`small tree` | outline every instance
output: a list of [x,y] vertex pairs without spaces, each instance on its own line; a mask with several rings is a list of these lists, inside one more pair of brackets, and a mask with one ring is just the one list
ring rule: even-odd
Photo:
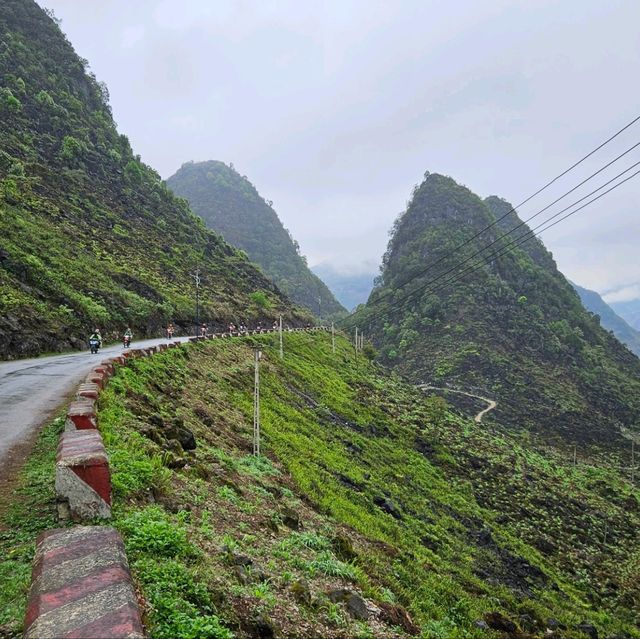
[[65,136],[62,142],[60,157],[65,160],[70,161],[79,157],[86,149],[85,143],[71,136]]
[[263,291],[257,291],[249,295],[249,297],[252,303],[257,309],[262,310],[268,310],[271,306],[271,302],[267,296]]
[[18,98],[16,98],[11,90],[7,88],[0,89],[0,94],[2,98],[2,106],[7,110],[14,113],[20,112],[22,108],[22,104]]
[[368,360],[373,361],[377,354],[376,350],[373,345],[369,342],[365,342],[362,350],[363,354]]

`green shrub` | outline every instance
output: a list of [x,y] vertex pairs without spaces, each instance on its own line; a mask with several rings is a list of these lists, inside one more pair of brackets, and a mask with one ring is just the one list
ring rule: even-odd
[[142,181],[144,176],[144,172],[140,162],[132,159],[126,164],[125,169],[125,177],[128,182],[134,184],[140,184]]
[[121,520],[118,525],[124,535],[127,550],[135,556],[145,552],[157,557],[189,557],[194,555],[195,549],[188,540],[186,527],[171,520],[169,516],[161,507],[153,505],[136,512]]
[[269,299],[266,294],[262,291],[258,291],[253,293],[249,296],[251,301],[258,309],[262,310],[266,310],[271,307],[271,303]]
[[223,626],[219,618],[213,612],[209,593],[204,585],[195,581],[193,574],[184,564],[172,559],[158,561],[152,558],[143,558],[133,564],[134,573],[140,581],[150,608],[149,616],[151,635],[155,639],[233,639],[233,633]]
[[18,160],[14,160],[9,168],[8,173],[13,176],[20,177],[25,177],[25,172],[24,165]]
[[72,136],[65,136],[62,142],[60,154],[60,157],[65,160],[72,160],[80,156],[86,150],[86,146],[83,142]]
[[47,106],[51,107],[55,106],[55,102],[52,96],[45,90],[41,90],[36,96],[36,101],[41,104]]
[[316,559],[306,563],[306,570],[310,577],[320,573],[330,576],[336,577],[355,582],[358,578],[357,572],[353,565],[338,560],[328,552],[322,552]]
[[6,87],[0,90],[0,96],[2,100],[1,104],[9,111],[15,113],[20,112],[22,108],[22,104],[18,98],[16,98],[11,90]]
[[18,185],[15,179],[11,178],[7,178],[0,183],[3,197],[8,204],[15,204],[19,203],[21,199],[20,192]]
[[166,483],[169,471],[163,466],[161,457],[157,455],[152,457],[133,453],[126,449],[119,449],[111,453],[111,464],[113,472],[112,482],[114,494],[121,497],[125,497],[135,493],[139,493],[153,486],[160,488]]

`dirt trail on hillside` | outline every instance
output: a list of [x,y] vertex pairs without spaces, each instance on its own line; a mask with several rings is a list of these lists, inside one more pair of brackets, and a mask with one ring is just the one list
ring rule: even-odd
[[477,423],[481,423],[485,414],[493,410],[497,407],[497,402],[488,398],[460,390],[452,389],[444,387],[436,387],[424,384],[417,386],[423,390],[435,390],[460,394],[486,402],[489,405],[484,409],[475,415],[474,420]]

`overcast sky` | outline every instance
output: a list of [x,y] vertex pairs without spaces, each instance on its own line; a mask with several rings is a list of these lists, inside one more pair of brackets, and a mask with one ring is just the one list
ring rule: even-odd
[[[74,47],[109,88],[115,119],[141,157],[167,178],[185,161],[214,159],[233,163],[274,206],[312,264],[325,261],[350,271],[377,269],[390,226],[426,170],[448,174],[482,196],[497,194],[517,204],[640,113],[640,1],[601,0],[363,1],[237,0],[41,0],[40,4],[54,10]],[[578,283],[621,299],[640,296],[640,176],[542,236],[565,274]],[[596,156],[521,210],[525,218],[640,139],[640,121]],[[592,189],[640,159],[640,147],[585,187]]]

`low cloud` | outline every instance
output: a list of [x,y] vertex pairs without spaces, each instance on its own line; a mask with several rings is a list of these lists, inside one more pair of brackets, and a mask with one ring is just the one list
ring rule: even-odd
[[612,303],[632,301],[640,298],[640,283],[623,287],[607,293],[603,296],[604,300],[608,303]]

